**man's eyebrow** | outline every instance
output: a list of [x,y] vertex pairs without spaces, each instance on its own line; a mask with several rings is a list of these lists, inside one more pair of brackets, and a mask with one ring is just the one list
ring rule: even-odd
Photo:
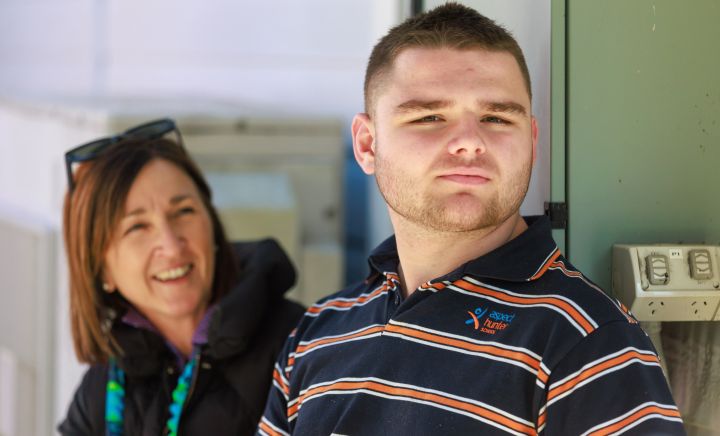
[[492,112],[509,113],[513,113],[521,115],[526,115],[527,113],[526,107],[519,103],[511,101],[504,101],[500,102],[482,102],[481,106]]
[[450,100],[428,100],[412,99],[397,105],[394,111],[399,114],[423,111],[431,111],[446,108],[451,106],[455,103]]

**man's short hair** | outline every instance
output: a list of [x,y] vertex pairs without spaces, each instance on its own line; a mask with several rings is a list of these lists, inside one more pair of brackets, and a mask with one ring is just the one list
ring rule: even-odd
[[364,87],[365,112],[369,114],[373,111],[377,93],[387,75],[392,68],[395,60],[403,50],[411,48],[449,48],[462,50],[471,49],[481,49],[499,52],[508,52],[516,59],[526,84],[528,95],[532,97],[530,77],[523,53],[513,36],[503,27],[469,7],[451,2],[410,18],[393,28],[375,45],[370,56],[366,71]]

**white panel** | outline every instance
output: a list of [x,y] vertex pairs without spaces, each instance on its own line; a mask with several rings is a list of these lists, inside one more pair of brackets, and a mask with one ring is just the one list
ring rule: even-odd
[[0,305],[0,347],[9,351],[11,358],[6,359],[7,369],[15,373],[15,420],[13,424],[18,435],[47,435],[52,432],[54,391],[53,382],[55,299],[55,254],[57,234],[53,228],[32,215],[11,211],[0,204],[0,278],[0,300],[13,303]]
[[[640,321],[712,321],[720,305],[720,274],[718,270],[720,254],[720,246],[668,245],[657,245],[613,245],[612,274],[613,291],[618,297],[633,313]],[[690,254],[696,250],[702,250],[708,253],[713,274],[703,279],[693,278],[691,271]],[[662,258],[666,267],[654,272],[652,258]],[[652,280],[659,275],[666,276],[664,280]]]
[[19,377],[18,363],[15,354],[7,348],[0,347],[0,436],[13,435],[17,434],[16,423],[16,416],[20,413],[16,410],[17,406],[17,381]]

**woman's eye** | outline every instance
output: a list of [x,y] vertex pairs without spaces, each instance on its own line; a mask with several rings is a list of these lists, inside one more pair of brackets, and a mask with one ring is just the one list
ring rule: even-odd
[[129,227],[125,232],[126,235],[136,231],[138,231],[146,228],[148,226],[144,223],[136,223]]
[[187,206],[189,207],[184,207],[178,210],[177,215],[185,215],[192,214],[195,212],[195,208],[193,207]]

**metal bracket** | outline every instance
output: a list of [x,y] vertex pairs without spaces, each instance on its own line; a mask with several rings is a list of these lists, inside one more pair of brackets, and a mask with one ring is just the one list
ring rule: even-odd
[[568,221],[568,213],[567,204],[564,202],[544,202],[545,215],[550,218],[551,224],[552,229],[566,229]]

